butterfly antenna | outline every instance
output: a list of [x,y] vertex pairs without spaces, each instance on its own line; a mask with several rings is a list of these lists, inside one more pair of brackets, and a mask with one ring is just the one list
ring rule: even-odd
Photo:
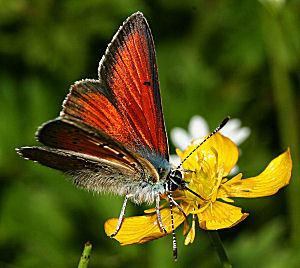
[[230,117],[231,116],[227,116],[216,129],[212,132],[195,148],[190,152],[186,158],[184,158],[184,159],[177,168],[178,170],[182,165],[196,150],[204,143],[215,134],[221,130],[226,124],[229,121]]
[[175,233],[174,223],[173,212],[173,203],[172,201],[173,199],[170,191],[168,194],[168,197],[170,201],[171,220],[172,234],[172,239],[173,251],[173,255],[174,261],[177,261],[177,243]]

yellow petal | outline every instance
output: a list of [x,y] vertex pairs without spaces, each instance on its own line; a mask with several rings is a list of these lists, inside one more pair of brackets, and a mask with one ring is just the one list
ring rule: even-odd
[[232,188],[233,185],[237,185],[241,183],[242,173],[240,173],[238,174],[229,180],[225,181],[225,183],[221,184],[221,185],[218,190],[217,197],[217,199],[223,199],[224,201],[229,197],[227,196],[231,196]]
[[[183,165],[183,168],[190,170],[197,170],[199,167],[198,159],[203,159],[207,164],[211,169],[216,165],[222,166],[223,172],[223,176],[227,176],[233,167],[236,163],[238,159],[239,152],[237,146],[228,138],[219,133],[216,133],[197,149],[188,159]],[[197,145],[201,143],[205,137],[203,138],[194,140],[188,147],[184,152],[178,150],[176,151],[182,161],[190,153],[195,149]],[[217,156],[214,155],[217,151]]]
[[190,243],[193,243],[194,242],[195,234],[195,223],[196,219],[194,214],[193,216],[192,225],[190,230],[187,236],[186,236],[184,244],[187,245]]
[[240,222],[246,218],[249,214],[247,213],[243,213],[241,212],[241,208],[217,201],[216,201],[209,207],[204,211],[201,213],[197,214],[200,228],[207,230],[215,230],[224,228],[228,228],[232,227]]
[[[145,212],[147,214],[156,212],[156,208],[154,208],[156,207],[144,210],[144,214]],[[159,206],[159,210],[160,209],[169,204],[168,200],[167,202],[165,202]]]
[[184,236],[188,233],[189,229],[189,223],[186,219],[184,222],[183,233]]
[[288,150],[280,155],[269,163],[269,164],[266,168],[260,175],[246,179],[241,179],[241,174],[240,174],[228,181],[223,185],[221,187],[217,198],[222,198],[226,195],[229,197],[244,197],[251,198],[267,196],[275,194],[278,190],[290,183],[289,182],[291,177],[292,165],[292,161],[291,156],[289,148]]
[[[147,242],[164,236],[165,234],[159,227],[156,213],[153,214],[124,218],[121,228],[117,235],[114,238],[121,243],[121,245],[139,244]],[[160,210],[163,225],[167,232],[168,233],[172,233],[171,222],[170,208],[168,207]],[[104,227],[105,231],[108,236],[114,233],[118,222],[118,218],[113,218],[106,221]],[[173,207],[174,225],[175,229],[186,219],[176,206],[174,209]],[[187,215],[189,205],[187,204],[181,206]]]

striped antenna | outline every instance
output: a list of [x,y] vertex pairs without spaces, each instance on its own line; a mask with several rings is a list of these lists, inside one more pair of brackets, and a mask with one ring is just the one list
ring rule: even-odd
[[204,143],[215,134],[221,130],[226,124],[229,121],[230,117],[231,116],[227,116],[215,130],[209,134],[210,135],[206,137],[197,147],[193,149],[185,159],[181,162],[179,166],[177,166],[177,169],[179,169],[182,165],[196,150]]

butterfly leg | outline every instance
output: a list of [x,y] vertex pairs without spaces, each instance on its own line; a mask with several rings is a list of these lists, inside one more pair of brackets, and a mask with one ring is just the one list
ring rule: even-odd
[[160,198],[158,193],[156,196],[156,212],[158,220],[159,225],[161,229],[161,231],[162,229],[164,233],[168,233],[167,232],[164,227],[162,223],[160,211],[159,209],[160,205]]
[[179,210],[184,216],[186,221],[188,222],[188,220],[187,216],[179,204],[175,201],[171,195],[169,196],[168,196],[170,203],[173,203]]
[[120,214],[117,226],[115,231],[111,236],[110,234],[110,238],[112,238],[117,235],[117,234],[119,231],[121,227],[124,216],[127,203],[128,199],[133,196],[131,195],[133,194],[129,194],[125,196],[125,198]]

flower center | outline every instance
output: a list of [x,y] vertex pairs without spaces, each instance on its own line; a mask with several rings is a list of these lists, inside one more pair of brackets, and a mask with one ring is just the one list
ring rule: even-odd
[[[219,163],[218,153],[213,147],[203,151],[197,152],[194,158],[189,163],[189,169],[195,171],[185,174],[184,179],[189,182],[189,188],[196,192],[203,198],[211,203],[216,201],[218,191],[224,174],[223,163]],[[197,205],[203,206],[205,202],[196,196],[188,192],[185,192],[186,198],[197,203]]]

